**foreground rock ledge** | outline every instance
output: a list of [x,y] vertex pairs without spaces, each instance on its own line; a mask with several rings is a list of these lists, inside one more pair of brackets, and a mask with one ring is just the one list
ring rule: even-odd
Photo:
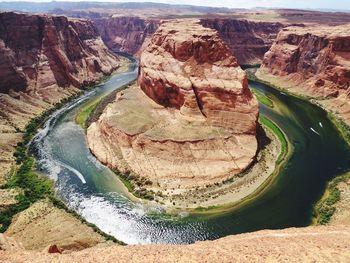
[[198,242],[191,245],[147,245],[96,247],[68,254],[51,254],[21,250],[0,252],[0,257],[6,262],[111,262],[231,262],[346,262],[350,262],[350,256],[349,248],[350,240],[350,228],[338,226],[336,227],[321,227],[293,228],[282,230],[266,230],[252,233],[230,236],[213,241]]
[[249,90],[245,72],[241,70],[229,47],[222,41],[216,31],[203,27],[196,20],[183,20],[163,23],[156,32],[141,57],[139,84],[118,94],[115,102],[107,106],[99,120],[88,128],[87,134],[89,146],[98,159],[112,168],[116,168],[124,172],[128,171],[148,181],[147,187],[157,192],[167,189],[175,194],[182,190],[209,185],[223,181],[242,171],[252,163],[257,151],[256,128],[258,113],[258,103]]

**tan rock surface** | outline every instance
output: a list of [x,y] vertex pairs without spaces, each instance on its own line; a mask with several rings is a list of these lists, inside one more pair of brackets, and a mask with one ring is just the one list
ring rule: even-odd
[[55,207],[48,201],[39,201],[26,210],[16,215],[11,225],[5,233],[6,237],[11,237],[20,242],[25,249],[42,251],[47,248],[48,245],[56,245],[65,250],[78,250],[97,245],[97,244],[105,242],[104,238],[95,232],[89,227],[83,224],[76,218],[62,210]]
[[216,262],[220,263],[225,262],[317,262],[350,262],[350,231],[349,227],[309,227],[307,228],[294,228],[282,230],[266,230],[257,232],[226,237],[213,241],[198,242],[191,245],[161,245],[112,246],[100,248],[93,248],[67,254],[51,254],[36,252],[31,252],[20,250],[16,252],[0,252],[0,257],[5,262],[11,263],[20,262],[82,262],[86,263],[91,262],[95,263],[100,262],[171,262]]
[[129,170],[151,181],[154,185],[149,187],[156,191],[168,189],[188,189],[223,181],[244,170],[252,161],[257,151],[256,126],[258,111],[258,103],[249,90],[246,75],[239,67],[228,46],[222,42],[216,31],[201,26],[198,21],[186,20],[182,21],[173,21],[163,24],[154,35],[151,42],[141,56],[139,83],[144,93],[136,86],[118,94],[116,101],[108,106],[98,121],[90,126],[87,133],[89,145],[93,153],[105,164],[123,171]]

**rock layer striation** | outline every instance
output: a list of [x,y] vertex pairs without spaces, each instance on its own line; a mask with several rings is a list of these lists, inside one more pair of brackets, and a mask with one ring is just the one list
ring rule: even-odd
[[244,170],[253,160],[257,151],[256,128],[258,113],[258,103],[249,90],[245,72],[241,70],[229,47],[223,42],[216,31],[201,26],[197,20],[181,20],[167,22],[161,25],[142,54],[140,63],[139,84],[118,94],[115,102],[107,106],[99,120],[88,128],[88,142],[93,153],[103,162],[113,168],[132,173],[147,180],[147,188],[157,191],[176,192],[221,182]]
[[282,30],[279,34],[274,44],[264,58],[262,67],[258,72],[257,76],[263,79],[301,95],[316,98],[320,104],[329,110],[339,114],[350,125],[350,105],[349,101],[350,91],[350,25],[349,25],[335,26],[299,27],[289,27]]
[[245,64],[250,65],[261,64],[265,53],[269,50],[277,36],[279,31],[287,25],[276,22],[258,22],[236,19],[221,18],[219,19],[201,19],[201,25],[217,30],[222,38],[229,46],[233,51],[234,55],[239,63],[240,64]]
[[80,88],[91,85],[103,76],[109,74],[119,66],[119,59],[108,50],[91,22],[85,20],[69,19],[62,16],[32,15],[9,12],[10,13],[0,13],[0,138],[0,165],[4,168],[0,174],[0,185],[2,181],[2,175],[8,173],[13,163],[12,153],[16,144],[21,138],[20,130],[23,130],[30,119],[38,115],[62,99],[78,92]]
[[[264,54],[268,51],[277,35],[277,34],[285,25],[281,23],[269,22],[257,22],[237,19],[221,18],[204,18],[199,21],[203,26],[217,30],[221,37],[232,50],[239,64],[260,64],[263,58]],[[143,50],[148,44],[150,39],[159,26],[162,21],[156,18],[151,19],[135,17],[113,17],[109,18],[95,19],[94,22],[95,25],[108,47],[139,56]]]

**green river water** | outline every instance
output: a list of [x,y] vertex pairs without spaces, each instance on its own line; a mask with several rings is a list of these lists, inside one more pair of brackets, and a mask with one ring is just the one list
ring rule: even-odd
[[190,243],[199,240],[214,239],[228,235],[264,229],[276,229],[288,227],[299,227],[309,225],[312,218],[313,206],[321,196],[329,180],[349,170],[350,166],[350,150],[328,118],[326,112],[308,102],[289,96],[266,85],[250,81],[250,87],[266,94],[274,103],[275,107],[271,109],[261,104],[259,113],[274,121],[286,134],[294,149],[291,157],[266,193],[238,209],[220,214],[202,215],[192,215],[184,212],[174,216],[166,215],[161,206],[136,203],[127,198],[128,194],[122,184],[110,170],[98,162],[91,154],[86,144],[84,130],[74,122],[76,114],[86,102],[107,94],[136,78],[138,65],[134,65],[129,72],[113,76],[110,80],[53,114],[36,137],[32,146],[35,151],[38,162],[38,169],[55,180],[58,195],[66,202],[69,207],[75,210],[90,222],[95,224],[102,230],[129,244],[143,243]]

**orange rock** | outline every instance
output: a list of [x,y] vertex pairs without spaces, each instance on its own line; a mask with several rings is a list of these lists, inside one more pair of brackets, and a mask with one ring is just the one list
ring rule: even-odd
[[347,91],[350,86],[350,25],[343,25],[334,27],[326,26],[302,27],[291,27],[283,29],[279,34],[274,45],[271,47],[270,51],[266,53],[263,62],[262,69],[276,76],[280,76],[286,78],[292,82],[297,86],[303,85],[306,95],[327,97],[330,96],[335,97]]
[[282,30],[279,34],[275,43],[266,54],[261,68],[257,73],[258,77],[275,85],[286,89],[293,93],[318,99],[318,104],[342,118],[350,126],[350,103],[348,94],[350,93],[350,24],[346,24],[339,26],[321,26],[321,25],[309,27],[289,27]]
[[166,107],[173,107],[180,110],[181,114],[188,115],[202,114],[210,124],[224,127],[228,127],[239,133],[246,133],[255,134],[258,106],[249,89],[245,72],[240,68],[230,48],[224,43],[215,30],[205,28],[195,21],[181,20],[163,24],[153,36],[151,42],[142,54],[140,61],[140,73],[138,81],[142,90],[157,103]]
[[253,160],[257,152],[256,127],[258,112],[258,103],[249,90],[245,73],[238,65],[229,47],[224,43],[215,30],[202,27],[197,20],[181,20],[166,22],[160,26],[141,56],[139,82],[140,87],[135,86],[118,95],[114,103],[108,105],[99,119],[88,128],[87,134],[89,146],[98,159],[112,168],[116,168],[124,172],[129,171],[153,183],[143,187],[158,191],[176,189],[180,191],[222,182],[245,169]]
[[0,55],[2,59],[0,63],[0,93],[8,93],[10,89],[17,91],[35,91],[40,94],[44,89],[55,85],[59,87],[66,87],[73,86],[78,88],[84,86],[92,84],[105,74],[109,74],[119,66],[118,58],[109,51],[102,41],[92,23],[86,20],[69,19],[62,16],[34,15],[22,14],[10,12],[0,14]]

